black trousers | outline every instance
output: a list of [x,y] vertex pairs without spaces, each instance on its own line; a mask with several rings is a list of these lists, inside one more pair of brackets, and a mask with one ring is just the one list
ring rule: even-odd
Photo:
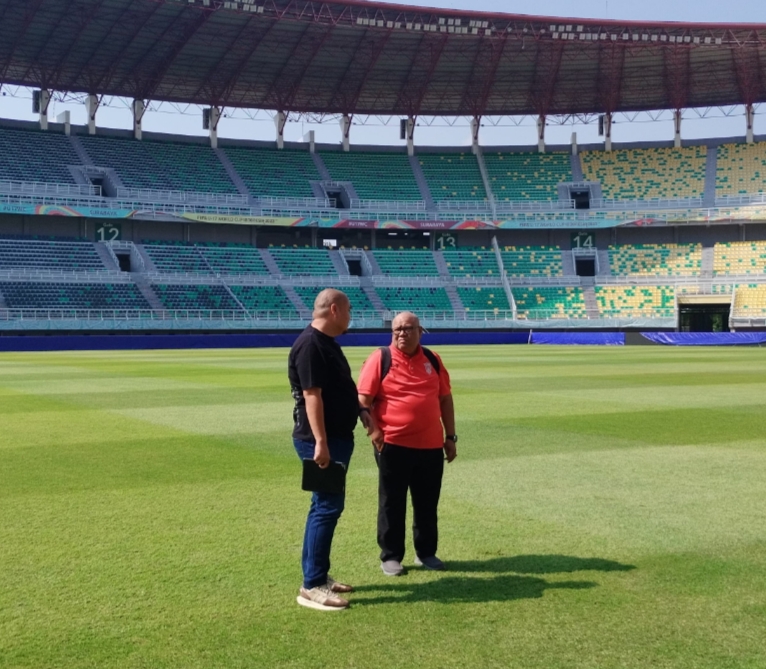
[[437,550],[438,536],[437,512],[444,466],[444,449],[420,449],[403,447],[386,443],[380,453],[374,448],[379,471],[379,499],[377,528],[378,544],[381,549],[380,561],[394,560],[402,561],[405,553],[405,530],[408,489],[411,495],[414,515],[413,524],[413,537],[416,554],[422,558],[434,556]]

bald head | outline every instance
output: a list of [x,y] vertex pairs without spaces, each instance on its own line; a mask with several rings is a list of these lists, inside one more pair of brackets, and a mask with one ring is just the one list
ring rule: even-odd
[[344,293],[336,289],[329,288],[323,290],[315,297],[312,326],[330,336],[334,337],[346,332],[349,326],[351,318],[351,307],[349,297]]
[[313,318],[326,318],[330,313],[332,305],[344,307],[349,305],[349,299],[345,293],[336,289],[328,288],[321,291],[316,297],[314,303]]

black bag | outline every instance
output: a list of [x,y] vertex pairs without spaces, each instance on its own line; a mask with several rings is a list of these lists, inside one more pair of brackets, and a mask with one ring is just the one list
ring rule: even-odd
[[302,489],[306,491],[325,493],[339,494],[345,492],[346,468],[342,463],[331,461],[328,467],[323,469],[312,459],[303,459]]

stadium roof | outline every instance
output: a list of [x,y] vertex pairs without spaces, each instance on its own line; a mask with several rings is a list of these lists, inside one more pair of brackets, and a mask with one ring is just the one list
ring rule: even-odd
[[732,105],[766,101],[766,25],[620,22],[540,17],[411,7],[354,0],[329,2],[303,0],[0,0],[0,82],[54,90],[123,96],[138,99],[299,112],[398,115],[494,115],[594,113]]

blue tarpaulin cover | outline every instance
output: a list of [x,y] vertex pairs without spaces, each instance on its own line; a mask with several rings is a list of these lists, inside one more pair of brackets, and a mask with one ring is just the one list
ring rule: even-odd
[[685,346],[722,346],[745,345],[758,345],[766,342],[766,332],[742,332],[708,333],[703,332],[687,333],[665,332],[649,332],[640,334],[644,337],[658,344]]
[[532,344],[562,345],[602,345],[621,346],[625,344],[625,333],[615,332],[543,332],[532,332]]

